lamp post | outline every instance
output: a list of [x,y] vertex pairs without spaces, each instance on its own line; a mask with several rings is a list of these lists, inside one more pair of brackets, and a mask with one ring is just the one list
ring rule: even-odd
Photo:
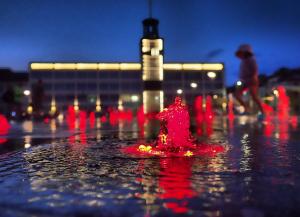
[[[207,76],[212,82],[216,77],[217,76],[216,72],[212,71],[208,71],[210,72],[207,72]],[[206,102],[205,96],[203,93],[203,98],[204,108],[206,104]],[[205,91],[205,86],[204,89]]]
[[27,108],[26,110],[29,115],[31,115],[33,111],[33,109],[31,103],[32,99],[31,101],[31,91],[27,89],[23,91],[23,94],[26,96],[27,100]]

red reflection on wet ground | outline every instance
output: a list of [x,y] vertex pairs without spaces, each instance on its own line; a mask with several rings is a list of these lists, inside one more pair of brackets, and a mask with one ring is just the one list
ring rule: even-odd
[[186,213],[188,210],[188,200],[196,195],[195,191],[192,188],[190,179],[192,174],[192,168],[193,160],[185,158],[164,158],[160,160],[160,170],[158,182],[159,188],[163,191],[157,195],[158,197],[168,201],[163,203],[165,207],[171,209],[175,213]]
[[[77,141],[81,141],[79,142],[84,145],[87,144],[87,137],[86,133],[87,121],[87,112],[82,110],[77,113],[76,112],[74,108],[74,106],[69,106],[66,115],[66,121],[71,135],[69,136],[68,140],[70,144],[74,145],[78,143]],[[93,115],[91,116],[92,115],[89,116],[90,124],[92,124],[91,122],[96,120],[90,120],[93,119]],[[74,135],[75,131],[75,130],[79,130],[80,133],[78,137],[78,135]]]
[[223,146],[215,145],[211,145],[197,144],[190,131],[190,119],[187,107],[182,102],[181,98],[176,97],[175,102],[167,108],[166,108],[155,117],[161,122],[161,126],[158,138],[154,143],[148,144],[139,144],[128,147],[123,148],[122,151],[128,154],[139,155],[154,156],[152,155],[161,156],[187,156],[202,155],[204,154],[213,156],[214,155],[225,150]]

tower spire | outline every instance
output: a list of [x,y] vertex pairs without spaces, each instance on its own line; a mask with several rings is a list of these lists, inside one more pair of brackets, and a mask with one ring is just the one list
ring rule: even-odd
[[148,8],[149,12],[148,10],[149,14],[149,18],[152,18],[152,0],[148,0]]

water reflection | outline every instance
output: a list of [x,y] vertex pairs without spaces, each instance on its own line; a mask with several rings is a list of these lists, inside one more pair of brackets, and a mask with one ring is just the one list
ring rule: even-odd
[[33,132],[33,121],[31,120],[27,120],[23,122],[22,127],[24,132],[31,133]]
[[193,159],[182,158],[178,159],[170,158],[160,159],[160,171],[158,180],[159,192],[158,197],[166,202],[162,203],[166,208],[170,209],[176,213],[186,213],[188,210],[188,200],[196,195],[195,191],[192,188],[190,179],[192,175],[192,169]]
[[[210,136],[203,139],[209,143],[220,143],[230,144],[230,151],[214,157],[188,158],[131,158],[119,152],[120,147],[134,144],[139,139],[143,139],[142,133],[138,133],[138,128],[142,124],[120,121],[116,126],[108,126],[108,123],[101,123],[100,118],[96,118],[91,125],[91,115],[82,114],[84,119],[77,118],[73,119],[66,116],[66,124],[51,119],[48,124],[42,123],[26,122],[22,126],[26,134],[22,135],[21,144],[26,150],[0,157],[0,204],[7,204],[17,210],[21,205],[26,212],[31,213],[33,209],[54,216],[73,216],[79,213],[88,216],[98,213],[114,216],[171,216],[175,214],[184,214],[194,216],[240,216],[245,207],[249,207],[259,213],[271,216],[284,213],[286,210],[293,211],[299,202],[294,195],[299,194],[299,156],[300,150],[297,141],[299,129],[294,127],[291,121],[286,121],[273,118],[267,119],[262,123],[256,123],[254,118],[233,119],[232,129],[226,120],[220,120],[217,116],[212,123],[212,132]],[[46,135],[39,132],[48,132],[51,140],[44,145],[36,146],[35,138]],[[68,133],[62,137],[55,137],[64,130]],[[276,206],[277,210],[269,209]],[[142,125],[147,125],[146,120]]]

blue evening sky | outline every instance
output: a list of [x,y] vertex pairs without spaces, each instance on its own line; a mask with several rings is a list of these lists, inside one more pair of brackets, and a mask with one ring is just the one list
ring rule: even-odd
[[[147,0],[0,0],[0,67],[9,67],[15,70],[26,70],[30,61],[139,61],[139,40],[142,35],[142,20],[147,17]],[[232,55],[240,43],[248,43],[252,44],[259,64],[260,72],[269,74],[281,67],[300,67],[300,1],[294,0],[153,0],[153,15],[160,20],[160,34],[165,40],[165,62],[176,61],[221,61],[226,64],[227,84],[232,84],[237,78],[239,61]]]

